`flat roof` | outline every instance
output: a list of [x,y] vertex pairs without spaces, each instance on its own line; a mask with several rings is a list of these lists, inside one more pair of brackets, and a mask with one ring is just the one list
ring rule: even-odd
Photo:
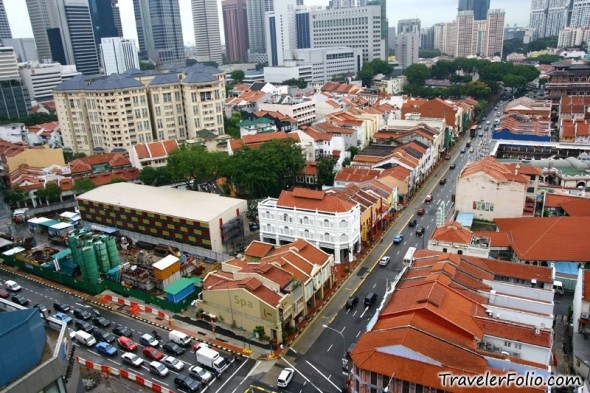
[[172,255],[167,255],[167,256],[161,259],[157,262],[152,265],[153,269],[163,270],[171,266],[175,263],[179,261],[179,258],[176,257]]
[[190,191],[171,188],[164,188],[128,183],[115,183],[98,187],[79,196],[78,200],[84,200],[151,212],[199,221],[210,222],[229,210],[234,211],[242,205],[246,205],[246,200],[221,196],[216,194],[194,191]]
[[73,225],[69,223],[64,222],[60,222],[56,224],[50,226],[50,228],[55,229],[62,229],[70,227],[73,227]]

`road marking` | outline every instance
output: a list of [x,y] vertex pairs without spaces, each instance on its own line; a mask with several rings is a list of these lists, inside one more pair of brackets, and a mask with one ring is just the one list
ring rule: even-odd
[[163,385],[168,386],[169,386],[168,384],[158,380],[154,378],[153,380]]
[[89,349],[88,348],[88,352],[92,353],[98,356],[102,356],[101,355]]
[[342,334],[346,328],[346,327],[345,325],[341,331]]
[[111,362],[120,366],[121,366],[121,363],[119,363],[111,359],[108,360],[111,361]]
[[[281,359],[297,372],[297,373],[303,377],[306,382],[308,382],[321,393],[322,393],[322,390],[320,389],[310,380],[293,365],[287,361],[284,357],[281,357]],[[306,361],[307,363],[311,365],[310,363]],[[341,389],[338,389],[338,391],[341,391]],[[315,369],[315,367],[311,366]]]
[[319,374],[325,378],[331,384],[337,389],[337,391],[341,392],[341,388],[340,388],[333,382],[317,369],[313,364],[306,360],[306,363],[311,367]]
[[328,353],[331,349],[333,345],[332,343],[327,350]]
[[357,311],[355,311],[353,315],[353,317],[356,316]]
[[[226,377],[225,383],[215,392],[219,392],[222,391],[225,386],[240,370],[247,362],[245,361],[241,363],[241,364],[233,374],[231,374],[227,379]],[[250,375],[249,373],[248,376]]]
[[360,316],[360,318],[364,318],[363,317],[365,313],[366,312],[367,312],[369,307],[366,307],[363,312]]
[[377,284],[376,282],[373,286],[373,288],[375,288]]
[[361,331],[358,331],[355,337],[358,338],[358,337],[361,333]]

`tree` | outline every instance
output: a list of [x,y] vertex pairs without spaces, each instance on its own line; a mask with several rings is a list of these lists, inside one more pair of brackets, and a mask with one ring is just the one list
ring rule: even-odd
[[155,68],[155,66],[153,62],[149,61],[140,61],[140,70],[154,70]]
[[404,75],[407,77],[409,84],[416,85],[423,85],[426,79],[430,78],[430,72],[426,66],[422,64],[413,64],[409,66],[404,70]]
[[67,163],[69,163],[74,160],[79,158],[83,158],[87,156],[84,152],[76,153],[63,151],[64,161]]
[[231,74],[231,78],[233,81],[242,82],[245,76],[245,75],[244,71],[240,70],[233,70]]
[[317,164],[317,187],[321,190],[324,185],[333,186],[335,177],[334,168],[337,162],[335,158],[331,157],[326,157],[319,160]]
[[562,59],[563,59],[563,57],[558,55],[553,55],[547,54],[545,55],[541,55],[536,57],[530,58],[528,59],[531,60],[536,61],[540,63],[541,64],[550,64],[554,62],[556,62]]
[[209,181],[217,179],[221,173],[226,173],[227,171],[229,156],[224,152],[208,152],[204,146],[198,145],[194,145],[188,146],[184,145],[172,152],[169,156],[166,170],[171,177],[173,181],[184,181],[188,187],[192,183],[195,188],[198,182],[205,181]]
[[350,146],[348,150],[351,154],[351,160],[355,158],[353,157],[358,154],[360,151],[360,149],[359,148],[355,146]]
[[230,118],[225,118],[224,126],[224,130],[225,134],[230,135],[234,139],[240,139],[241,137],[239,127],[236,125],[242,121],[241,116],[239,112],[233,112]]
[[441,55],[441,51],[437,49],[419,49],[419,57],[422,58],[433,58]]
[[343,167],[347,167],[351,165],[351,159],[348,157],[346,157],[343,161],[342,165]]
[[453,62],[444,60],[439,60],[431,69],[431,74],[432,78],[439,79],[448,79],[454,74],[456,70],[456,66]]
[[522,53],[524,52],[524,48],[523,39],[521,38],[516,37],[508,40],[504,40],[503,45],[503,52],[505,56],[509,55],[511,53]]
[[189,67],[198,63],[199,62],[195,59],[187,58],[186,61],[186,67]]
[[10,207],[15,208],[26,205],[26,192],[18,187],[14,188],[16,189],[12,190],[5,191],[4,196],[4,202],[10,206]]
[[295,86],[302,89],[307,87],[307,82],[302,78],[294,79],[296,78],[292,78],[282,82],[282,84],[291,86]]
[[47,187],[36,190],[36,194],[39,199],[45,199],[47,204],[54,203],[60,201],[62,192],[62,189],[56,184],[51,183],[45,186]]
[[509,74],[504,76],[503,81],[505,87],[515,88],[517,89],[521,89],[525,87],[527,83],[527,81],[525,77],[518,75]]
[[139,176],[139,179],[143,184],[148,185],[155,185],[156,177],[157,175],[155,167],[147,166],[142,169]]
[[331,81],[335,82],[344,83],[348,83],[348,80],[346,74],[342,73],[338,74],[334,74],[331,79]]
[[203,65],[207,66],[211,66],[215,68],[219,67],[219,64],[217,62],[213,61],[205,61],[207,62],[202,62]]
[[75,194],[81,194],[96,188],[96,186],[90,179],[84,178],[82,179],[76,179],[74,185],[72,189]]
[[540,38],[536,40],[532,41],[525,45],[525,52],[538,51],[543,50],[549,48],[553,48],[557,47],[558,38],[556,35],[552,37],[548,37]]

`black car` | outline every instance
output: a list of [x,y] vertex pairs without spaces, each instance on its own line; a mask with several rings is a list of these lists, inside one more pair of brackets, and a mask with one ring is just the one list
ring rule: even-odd
[[89,312],[85,310],[81,310],[81,309],[76,308],[73,310],[73,314],[76,318],[84,320],[88,320],[92,318],[92,314]]
[[103,317],[97,316],[98,317],[94,317],[92,321],[93,321],[94,325],[106,328],[109,326],[110,326],[111,322],[107,319]]
[[441,180],[440,178],[439,184],[442,185],[446,184],[447,180],[446,178],[442,178]]
[[420,236],[424,235],[425,231],[425,228],[423,227],[418,227],[416,230],[416,235]]
[[174,381],[176,388],[180,391],[193,393],[201,391],[201,385],[199,382],[187,375],[180,374],[175,377]]
[[13,295],[11,299],[12,301],[13,302],[22,306],[26,306],[30,303],[29,299],[28,299],[22,295]]
[[171,341],[167,341],[163,346],[163,350],[167,353],[177,356],[178,356],[182,355],[185,351],[184,349],[177,344]]
[[56,301],[55,303],[54,301],[53,308],[56,310],[60,312],[66,313],[70,311],[70,309],[71,309],[69,305],[58,301]]
[[128,327],[118,324],[112,329],[113,333],[119,336],[123,336],[131,338],[132,336],[132,332]]
[[413,220],[410,220],[408,225],[410,226],[408,227],[415,227],[417,225],[417,221],[416,219],[412,219]]
[[456,168],[456,165],[455,164],[451,164],[449,168],[450,169],[452,170]]
[[81,330],[82,330],[88,333],[92,333],[94,330],[94,326],[87,322],[88,321],[80,320],[76,320],[75,325],[76,329]]
[[93,332],[93,336],[97,339],[98,342],[106,342],[110,344],[111,343],[115,341],[116,337],[113,333],[106,331],[101,329],[95,328]]
[[358,301],[358,297],[356,296],[350,296],[346,303],[346,307],[347,309],[351,309],[355,307],[357,305]]
[[43,304],[36,304],[32,307],[39,309],[39,310],[41,313],[48,312],[46,313],[51,313],[51,311]]

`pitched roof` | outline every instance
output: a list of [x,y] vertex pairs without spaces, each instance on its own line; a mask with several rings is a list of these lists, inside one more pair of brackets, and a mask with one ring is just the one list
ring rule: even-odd
[[468,229],[464,227],[458,222],[450,222],[440,227],[437,227],[432,235],[431,240],[441,241],[453,243],[458,244],[470,244],[473,233]]
[[350,211],[354,208],[354,204],[343,200],[334,195],[330,195],[323,191],[317,191],[300,188],[295,188],[291,191],[283,190],[280,195],[277,202],[277,206],[317,210],[321,212],[337,213]]
[[267,304],[274,307],[278,306],[282,298],[282,296],[263,284],[260,280],[252,277],[241,279],[234,279],[231,274],[220,272],[214,272],[207,275],[203,283],[203,287],[208,291],[216,291],[221,290],[225,291],[232,290],[236,290],[240,289],[248,292],[262,301]]
[[460,174],[460,178],[466,178],[477,174],[484,173],[499,182],[517,182],[527,186],[530,180],[527,176],[520,174],[516,174],[508,169],[507,166],[499,162],[493,157],[487,157],[483,159],[466,165],[464,169]]
[[245,250],[243,254],[247,257],[261,258],[267,256],[274,247],[272,244],[267,243],[259,241],[252,241]]
[[348,182],[352,182],[359,183],[378,178],[381,172],[381,170],[366,168],[343,167],[335,176],[335,181]]
[[177,140],[167,140],[163,141],[152,142],[145,144],[138,144],[133,146],[136,152],[139,159],[154,158],[162,158],[167,157],[170,153],[178,148],[178,144]]
[[585,198],[568,195],[546,193],[545,196],[545,207],[559,207],[563,209],[569,216],[590,216],[590,198]]

